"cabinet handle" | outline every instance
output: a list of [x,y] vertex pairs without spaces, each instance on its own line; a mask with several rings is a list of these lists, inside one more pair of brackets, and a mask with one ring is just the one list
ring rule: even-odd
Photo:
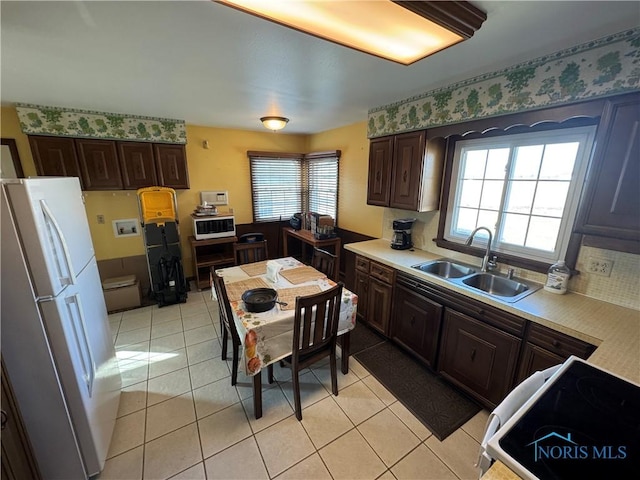
[[378,171],[376,173],[376,181],[379,182],[381,177],[381,173],[382,172]]
[[474,361],[476,354],[476,350],[475,348],[471,350],[471,354],[470,355],[471,361]]
[[4,430],[6,426],[8,419],[7,413],[3,410],[1,410],[1,420],[0,425],[1,423],[1,429]]
[[415,323],[415,316],[412,316],[410,322],[411,325],[413,326]]
[[561,344],[558,340],[554,340],[553,339],[552,344],[554,347],[558,348],[562,345]]
[[403,182],[405,183],[407,182],[407,178],[408,172],[405,170],[403,173]]

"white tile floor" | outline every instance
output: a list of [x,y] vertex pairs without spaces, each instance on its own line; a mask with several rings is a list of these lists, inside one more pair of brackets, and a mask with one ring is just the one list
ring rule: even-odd
[[191,290],[186,304],[148,307],[110,315],[109,319],[120,362],[123,384],[119,413],[105,468],[99,479],[305,479],[477,479],[474,463],[488,412],[482,411],[441,443],[372,376],[352,358],[348,375],[339,374],[339,396],[330,395],[330,374],[326,363],[306,371],[301,377],[303,420],[299,422],[295,419],[289,371],[275,368],[277,382],[270,386],[263,377],[263,417],[256,421],[253,414],[251,380],[240,373],[237,387],[230,386],[230,361],[222,361],[217,305],[210,300],[210,292]]

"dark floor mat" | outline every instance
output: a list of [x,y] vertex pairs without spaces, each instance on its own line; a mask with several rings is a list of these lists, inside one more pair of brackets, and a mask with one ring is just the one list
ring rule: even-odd
[[429,428],[432,433],[441,441],[461,426],[481,410],[480,406],[463,394],[459,392],[390,342],[384,342],[355,354],[354,357],[404,405]]
[[354,355],[365,350],[381,343],[385,341],[385,339],[367,327],[361,324],[357,324],[350,334],[350,354]]

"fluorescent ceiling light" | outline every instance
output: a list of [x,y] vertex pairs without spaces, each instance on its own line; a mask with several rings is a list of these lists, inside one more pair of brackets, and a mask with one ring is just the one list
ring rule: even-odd
[[416,1],[399,2],[383,0],[218,0],[218,2],[260,17],[351,48],[406,65],[410,64],[470,37],[482,25],[487,15],[467,2],[456,2],[438,1],[434,2]]

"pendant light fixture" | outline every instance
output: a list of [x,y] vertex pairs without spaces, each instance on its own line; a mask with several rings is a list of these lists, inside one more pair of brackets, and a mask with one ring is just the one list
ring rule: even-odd
[[290,119],[284,117],[278,116],[266,116],[260,118],[260,120],[266,128],[275,132],[276,131],[283,129],[286,125]]

